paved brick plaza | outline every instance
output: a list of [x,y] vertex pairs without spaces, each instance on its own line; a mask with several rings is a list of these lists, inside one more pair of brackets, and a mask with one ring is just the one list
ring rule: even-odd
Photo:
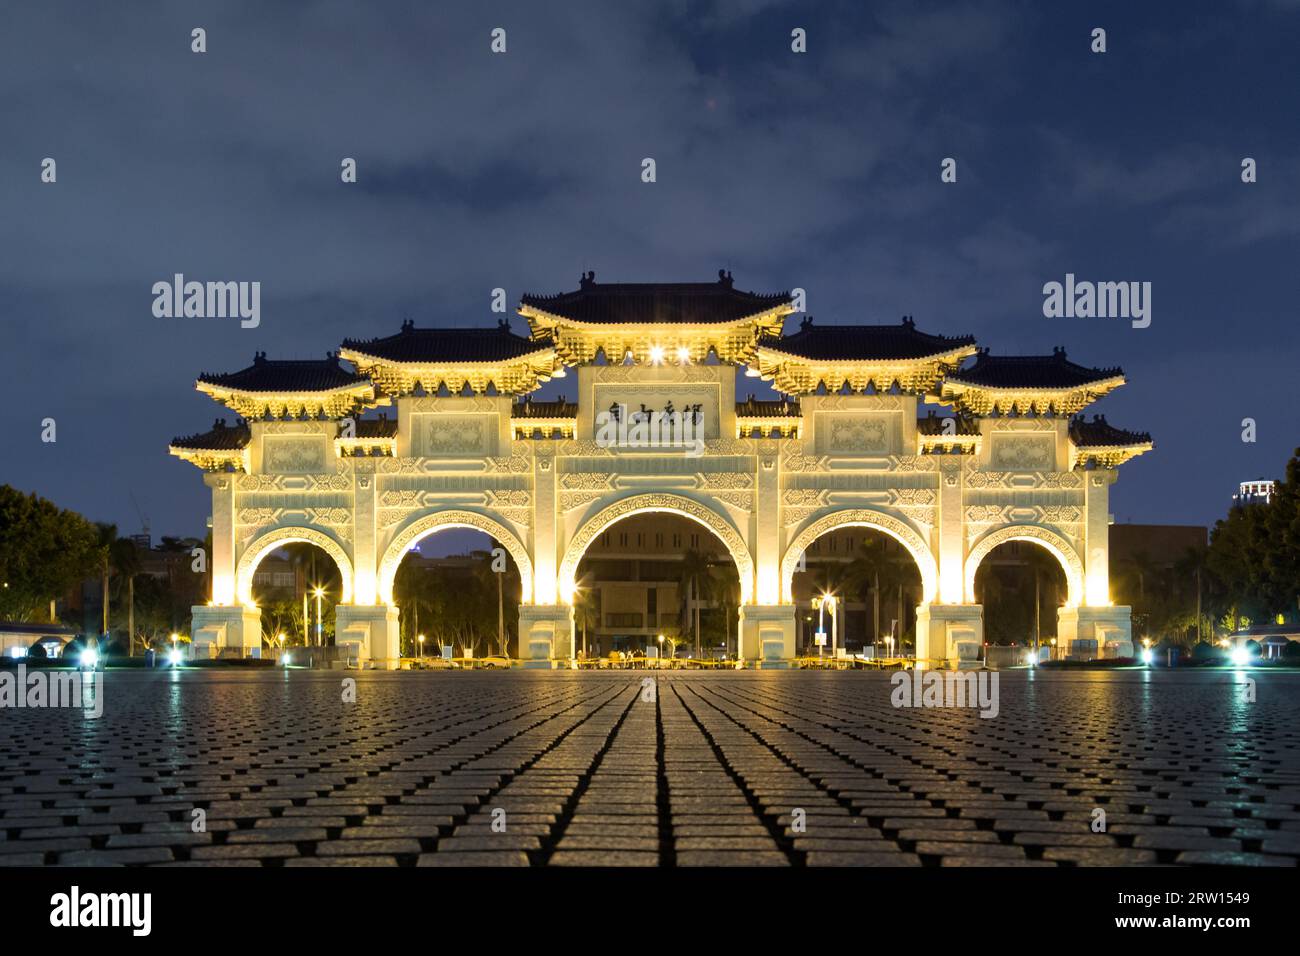
[[[90,721],[75,711],[5,710],[0,795],[0,861],[6,864],[377,865],[1098,865],[1210,862],[1294,866],[1300,858],[1300,674],[1256,674],[1258,700],[1251,704],[1233,672],[1003,672],[999,717],[981,720],[976,710],[892,708],[888,674],[853,672],[660,673],[654,703],[641,700],[642,672],[290,673],[234,670],[108,673],[104,717]],[[357,679],[357,703],[341,703],[342,677]],[[1091,832],[1092,810],[1106,809],[1108,833]],[[194,807],[206,809],[207,832],[190,832]],[[491,830],[494,807],[506,810],[506,832]],[[794,832],[789,813],[806,811],[806,833]]]

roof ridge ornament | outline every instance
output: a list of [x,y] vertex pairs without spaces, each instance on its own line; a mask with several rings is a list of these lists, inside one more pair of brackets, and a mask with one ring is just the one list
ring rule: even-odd
[[733,287],[733,279],[730,270],[718,269],[719,285],[729,289]]
[[581,289],[588,289],[595,285],[595,274],[594,269],[581,274],[579,284]]
[[902,318],[902,324],[905,328],[912,329],[915,327],[914,321],[912,315],[904,315]]
[[801,320],[800,327],[800,331],[805,331],[811,328],[813,324],[813,318],[811,315],[807,315]]
[[401,329],[402,333],[408,333],[414,330],[414,321],[410,318],[405,318],[402,323]]

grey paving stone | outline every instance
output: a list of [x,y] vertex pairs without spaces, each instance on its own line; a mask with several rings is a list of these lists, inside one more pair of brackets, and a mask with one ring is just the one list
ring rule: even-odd
[[[1154,672],[1138,682],[1124,672],[1039,673],[1004,672],[998,719],[984,721],[970,711],[892,708],[888,673],[671,672],[656,675],[657,702],[643,704],[636,672],[356,672],[367,706],[340,716],[332,673],[194,669],[165,684],[126,670],[108,675],[122,707],[105,712],[93,754],[68,746],[66,731],[45,715],[13,710],[0,745],[0,865],[44,864],[72,859],[130,865],[655,865],[669,858],[684,866],[789,864],[843,866],[940,865],[1295,865],[1300,858],[1300,754],[1288,735],[1300,718],[1300,674],[1262,672],[1249,738],[1233,730],[1239,717],[1217,672]],[[1091,832],[1092,811],[1106,809],[1108,833]],[[190,810],[205,809],[207,832],[193,834]],[[507,810],[507,832],[491,830],[496,807]],[[158,747],[155,728],[171,721],[167,747]]]

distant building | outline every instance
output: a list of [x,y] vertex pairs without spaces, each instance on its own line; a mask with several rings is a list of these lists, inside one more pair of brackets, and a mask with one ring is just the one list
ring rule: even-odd
[[1269,504],[1275,491],[1275,481],[1261,478],[1250,481],[1240,482],[1238,494],[1233,496],[1234,505],[1241,506],[1252,504]]
[[0,655],[9,658],[24,658],[39,645],[47,658],[55,658],[61,656],[63,649],[68,642],[79,636],[75,629],[56,624],[0,622]]

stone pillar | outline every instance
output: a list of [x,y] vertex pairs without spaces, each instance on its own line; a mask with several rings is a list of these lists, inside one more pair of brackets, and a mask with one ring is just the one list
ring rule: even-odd
[[335,606],[335,648],[339,658],[377,669],[397,669],[400,665],[399,611],[396,607],[381,605],[353,605]]
[[259,609],[241,605],[225,606],[205,605],[192,607],[190,660],[206,660],[221,657],[245,657],[260,658],[262,654],[262,642]]
[[743,606],[740,610],[738,649],[741,660],[758,668],[787,668],[795,656],[796,609],[793,605],[763,605],[752,604]]
[[1077,660],[1126,658],[1134,656],[1131,629],[1131,608],[1127,606],[1109,606],[1105,607],[1063,607],[1058,610],[1057,649],[1059,656]]
[[1108,510],[1109,488],[1118,474],[1113,470],[1098,469],[1083,472],[1085,492],[1085,511],[1083,553],[1084,573],[1084,605],[1103,607],[1110,603],[1109,584],[1109,530],[1110,518]]
[[974,594],[964,595],[964,568],[965,548],[963,468],[965,456],[939,456],[939,475],[937,505],[938,526],[935,532],[937,549],[938,592],[931,600],[948,605],[958,605],[964,601],[975,601]]
[[[777,606],[781,600],[781,499],[778,454],[758,455],[756,482],[757,503],[753,519],[753,549],[755,580],[752,584],[753,601],[756,606]],[[744,592],[746,582],[740,582]]]
[[931,604],[917,606],[916,637],[916,658],[918,662],[928,662],[926,666],[946,665],[955,667],[972,666],[981,659],[983,652],[983,635],[982,604]]
[[378,565],[376,515],[376,485],[373,462],[366,459],[351,459],[354,470],[353,548],[352,556],[354,575],[352,599],[355,604],[361,606],[371,606],[378,603]]
[[[534,510],[532,559],[534,568],[533,595],[523,595],[525,601],[531,599],[539,605],[554,605],[561,601],[570,600],[570,596],[558,594],[557,523],[557,480],[553,450],[554,443],[540,442],[534,452]],[[524,632],[521,622],[521,641],[520,656],[524,657],[522,636]]]
[[561,664],[568,667],[574,659],[574,612],[572,606],[559,604],[555,605],[521,605],[519,609],[519,656],[525,668],[551,668]]
[[235,475],[226,473],[213,473],[204,476],[204,481],[212,490],[212,553],[209,557],[212,585],[211,599],[217,606],[233,606],[236,602],[235,506]]

